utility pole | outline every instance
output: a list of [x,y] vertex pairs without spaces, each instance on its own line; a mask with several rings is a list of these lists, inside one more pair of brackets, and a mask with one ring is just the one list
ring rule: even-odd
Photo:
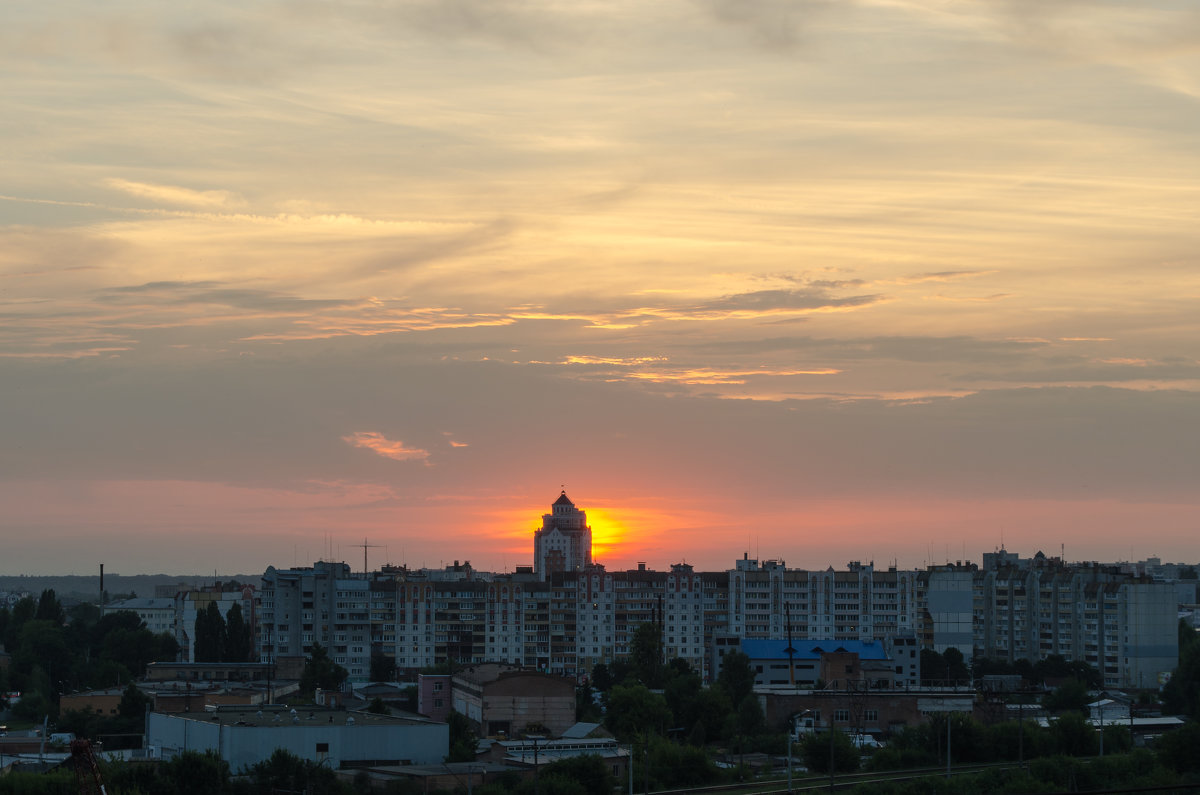
[[635,745],[631,742],[629,749],[629,755],[627,760],[628,774],[628,795],[633,795],[634,777],[634,771],[633,766],[635,750]]
[[834,734],[835,728],[833,716],[836,713],[830,708],[828,723],[829,723],[830,743],[829,772],[830,776],[829,781],[829,790],[832,794],[835,789],[835,739]]
[[[792,639],[792,628],[790,618],[790,603],[785,602],[785,619],[788,645],[784,652],[788,654],[789,679],[790,685],[795,688],[794,663],[794,655],[796,651],[793,646]],[[789,784],[789,791],[791,789]]]
[[649,791],[649,764],[648,757],[649,735],[648,733],[644,735],[643,773],[644,783],[644,795],[648,795]]
[[1024,768],[1023,751],[1023,705],[1024,697],[1021,695],[1018,703],[1019,723],[1018,763],[1020,768]]
[[951,776],[952,757],[951,756],[952,712],[946,712],[947,722],[947,745],[946,749],[947,757],[947,765],[946,776],[948,780]]
[[533,736],[532,738],[534,742],[534,791],[535,795],[538,795],[539,791],[539,780],[538,776],[539,772],[538,755],[538,744],[539,736]]

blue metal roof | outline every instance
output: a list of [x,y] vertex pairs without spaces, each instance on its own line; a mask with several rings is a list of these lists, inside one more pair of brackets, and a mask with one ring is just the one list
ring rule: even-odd
[[[792,640],[793,660],[818,660],[822,652],[846,652],[858,654],[860,660],[885,660],[890,659],[881,642],[875,641],[807,639],[809,640]],[[788,641],[784,639],[742,639],[740,645],[742,652],[752,659],[771,659],[788,660]]]

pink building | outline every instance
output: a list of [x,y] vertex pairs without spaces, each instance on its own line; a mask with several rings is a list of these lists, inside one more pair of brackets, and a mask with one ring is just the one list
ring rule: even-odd
[[448,721],[452,706],[451,695],[451,676],[446,674],[419,674],[418,679],[418,713],[442,722]]

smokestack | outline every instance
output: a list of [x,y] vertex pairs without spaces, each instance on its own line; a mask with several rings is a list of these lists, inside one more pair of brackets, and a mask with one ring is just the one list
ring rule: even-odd
[[105,604],[105,599],[104,595],[105,591],[104,586],[104,564],[100,562],[100,597],[101,605]]

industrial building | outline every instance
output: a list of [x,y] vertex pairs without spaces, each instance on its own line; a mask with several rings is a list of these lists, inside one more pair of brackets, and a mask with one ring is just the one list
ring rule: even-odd
[[185,751],[215,751],[237,772],[269,758],[276,749],[283,749],[298,756],[333,768],[381,765],[441,763],[450,749],[447,724],[409,717],[396,717],[313,707],[291,707],[272,705],[263,707],[220,707],[203,711],[171,714],[151,712],[148,719],[148,745],[167,759]]

